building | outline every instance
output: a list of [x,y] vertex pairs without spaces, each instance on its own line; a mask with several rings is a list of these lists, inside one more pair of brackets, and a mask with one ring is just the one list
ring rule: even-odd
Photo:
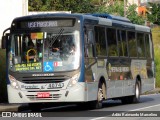
[[19,1],[15,0],[2,0],[0,6],[0,15],[1,13],[0,26],[1,26],[0,29],[0,48],[1,46],[1,40],[3,32],[5,29],[10,27],[12,20],[16,17],[23,16],[28,14],[28,0],[17,0]]
[[160,0],[128,0],[128,4],[130,5],[135,4],[138,6],[137,11],[139,15],[146,16],[147,11],[146,7],[146,5],[147,7],[149,2],[154,3],[160,3]]

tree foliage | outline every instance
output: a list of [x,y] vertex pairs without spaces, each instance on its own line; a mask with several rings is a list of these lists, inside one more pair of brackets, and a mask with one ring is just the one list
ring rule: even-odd
[[[103,5],[101,5],[101,7],[96,11],[99,13],[108,13],[113,15],[122,16],[124,17],[124,2],[122,1],[118,1],[120,2],[115,1],[114,4],[111,4],[107,7]],[[129,8],[126,8],[126,17],[133,23],[143,25],[145,21],[145,19],[141,16],[138,15],[136,10],[137,6],[138,5],[134,4],[127,7]]]
[[[124,16],[124,3],[123,1],[115,0],[79,0],[29,0],[29,11],[70,11],[73,13],[107,13],[119,16]],[[140,24],[144,24],[144,19],[137,14],[136,10],[137,6],[135,5],[131,5],[127,8],[127,16],[133,23]]]
[[79,13],[91,13],[95,12],[95,8],[93,4],[91,4],[91,0],[29,0],[29,11],[72,11],[72,13],[78,12]]
[[147,17],[148,21],[152,22],[152,23],[160,25],[160,4],[150,3],[149,4]]
[[138,15],[136,10],[137,6],[138,5],[134,4],[132,6],[131,4],[128,8],[127,13],[127,18],[130,19],[131,22],[136,24],[143,25],[145,22],[145,18],[143,18],[143,17]]
[[29,4],[28,2],[29,6],[28,7],[29,11],[37,11],[41,10],[41,8],[43,4],[42,0],[29,0]]

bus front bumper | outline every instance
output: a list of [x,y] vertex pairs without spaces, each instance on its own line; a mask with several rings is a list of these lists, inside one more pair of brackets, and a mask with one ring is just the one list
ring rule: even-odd
[[19,89],[18,90],[14,88],[9,85],[7,85],[8,93],[8,97],[9,103],[36,103],[55,102],[83,102],[87,100],[87,96],[86,87],[85,83],[78,83],[72,87],[66,89],[48,90],[43,91],[37,90],[33,90],[23,91]]

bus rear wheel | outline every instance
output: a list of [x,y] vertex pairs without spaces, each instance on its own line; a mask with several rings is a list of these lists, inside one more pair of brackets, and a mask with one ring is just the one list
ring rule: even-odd
[[133,103],[139,103],[140,101],[140,91],[141,87],[140,86],[140,82],[138,81],[136,81],[135,88],[135,95],[133,97],[132,95]]
[[140,83],[137,79],[135,86],[135,94],[132,96],[128,96],[121,98],[121,100],[122,104],[126,104],[135,103],[139,103],[140,99],[140,92],[141,86],[140,88]]

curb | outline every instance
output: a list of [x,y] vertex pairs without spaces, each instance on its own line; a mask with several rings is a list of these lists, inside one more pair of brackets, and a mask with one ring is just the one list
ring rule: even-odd
[[26,104],[11,104],[7,103],[4,103],[0,104],[0,112],[14,112],[12,111],[16,112],[21,111],[28,110],[28,105]]
[[142,95],[152,94],[156,94],[160,93],[160,88],[154,88],[156,89],[146,92],[143,94]]

